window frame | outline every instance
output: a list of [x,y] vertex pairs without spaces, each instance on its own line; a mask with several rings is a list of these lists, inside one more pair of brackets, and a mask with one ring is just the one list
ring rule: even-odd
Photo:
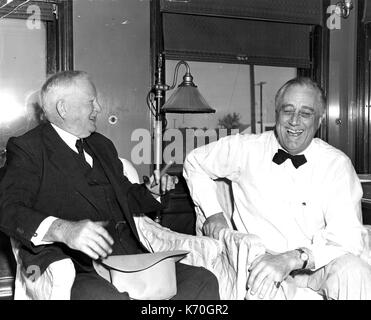
[[41,12],[41,19],[46,25],[46,35],[47,47],[46,49],[47,75],[49,75],[59,71],[68,70],[72,70],[74,65],[73,56],[73,21],[72,0],[55,0],[51,1],[47,0],[28,1],[24,1],[24,7],[20,6],[15,12],[11,12],[18,4],[17,2],[15,6],[7,5],[0,9],[0,17],[6,15],[5,19],[9,18],[14,19],[20,19],[27,20],[31,14],[27,14],[27,6],[35,4],[40,6]]
[[[41,15],[41,19],[46,25],[46,41],[47,45],[46,52],[46,77],[58,71],[72,70],[74,66],[73,57],[73,26],[72,21],[73,17],[72,4],[72,0],[56,0],[52,1],[44,0],[37,1],[27,2],[27,4],[40,4],[41,9],[44,10],[53,8],[53,13],[54,19],[49,18],[51,15],[48,16],[42,13]],[[25,20],[31,15],[26,13],[26,8],[12,13],[6,16],[4,19],[21,19]],[[13,7],[4,6],[0,11],[0,17],[11,12]],[[0,150],[0,157],[5,157],[7,151],[3,150]]]
[[[327,16],[323,13],[322,21],[322,25],[312,25],[312,31],[310,37],[310,56],[311,64],[310,68],[303,68],[297,67],[297,74],[300,76],[305,76],[309,77],[320,84],[326,95],[328,91],[329,73],[329,57],[330,47],[329,40],[330,34],[329,30],[326,26],[326,22]],[[156,79],[158,67],[158,59],[159,55],[164,53],[163,16],[167,11],[161,12],[161,0],[152,0],[150,6],[151,29],[150,32],[151,54],[151,74],[152,86],[156,83]],[[328,107],[326,110],[326,116],[316,136],[326,141],[328,140]],[[162,66],[161,82],[165,84],[165,63],[166,57],[162,61]],[[322,9],[325,14],[331,2],[330,0],[322,0]],[[179,52],[179,55],[170,57],[171,60],[177,59],[181,60],[189,57]],[[214,62],[224,62],[222,61],[209,60],[205,57],[204,59],[195,58],[189,59],[193,61]],[[250,70],[254,70],[254,64],[248,61],[236,61],[236,64],[249,64]],[[281,67],[294,67],[291,63],[286,64],[282,63]],[[255,98],[253,93],[250,101],[255,102]],[[163,96],[161,103],[165,103],[165,99]],[[266,63],[258,65],[269,65],[268,61]],[[255,91],[251,87],[251,92]],[[252,122],[254,117],[252,113]],[[253,81],[253,73],[251,76]]]

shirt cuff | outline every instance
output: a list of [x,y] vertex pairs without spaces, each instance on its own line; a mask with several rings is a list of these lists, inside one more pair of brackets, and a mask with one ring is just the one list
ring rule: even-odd
[[206,218],[221,212],[225,213],[223,209],[220,205],[217,198],[215,198],[214,201],[210,201],[202,203],[201,207],[204,214]]
[[317,270],[322,267],[326,265],[333,260],[347,253],[343,248],[339,247],[324,245],[326,246],[320,246],[312,245],[307,247],[312,253],[314,260],[314,269],[311,270]]
[[53,222],[58,219],[59,218],[57,218],[53,216],[49,216],[42,221],[31,239],[31,242],[36,246],[50,244],[53,242],[43,241],[43,239],[44,237]]

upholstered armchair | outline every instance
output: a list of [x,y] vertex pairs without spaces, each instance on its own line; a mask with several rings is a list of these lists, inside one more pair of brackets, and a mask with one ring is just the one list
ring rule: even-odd
[[[181,262],[187,264],[205,267],[214,273],[219,281],[221,299],[244,299],[246,292],[245,283],[239,279],[245,279],[248,264],[256,257],[265,251],[258,238],[242,234],[232,230],[224,230],[220,241],[208,237],[183,234],[172,231],[160,225],[144,215],[135,217],[135,221],[141,241],[150,252],[158,252],[172,250],[186,250],[190,252]],[[61,300],[70,299],[70,292],[75,276],[75,270],[71,259],[65,259],[52,263],[42,275],[38,274],[36,270],[24,270],[18,254],[19,243],[11,238],[12,247],[17,266],[14,299],[56,299]],[[122,158],[124,173],[131,182],[139,182],[139,178],[135,168],[129,161]]]
[[14,281],[15,271],[16,267],[8,237],[4,234],[0,232],[0,300],[7,300],[12,299],[14,288]]
[[[236,295],[237,299],[248,299],[253,298],[247,294],[245,285],[248,277],[247,266],[250,262],[252,257],[256,256],[254,251],[258,250],[260,254],[265,252],[265,250],[259,239],[259,238],[234,231],[225,229],[219,232],[219,242],[223,242],[225,247],[225,252],[233,265],[232,269],[234,273],[234,279],[237,293]],[[232,229],[231,219],[233,210],[233,197],[230,183],[224,179],[216,180],[218,199],[226,219],[229,224],[229,228]],[[361,258],[371,265],[371,225],[363,225],[367,231],[365,235],[365,248],[363,254],[362,252]],[[304,288],[300,288],[297,292],[296,299],[309,300],[322,300],[323,297],[311,290]],[[202,228],[206,219],[200,208],[196,206],[195,208],[196,216],[196,235],[202,235]],[[248,242],[248,249],[242,247],[237,240],[239,237]],[[277,299],[285,299],[282,290],[278,294]],[[248,258],[244,258],[244,254],[248,254]],[[288,286],[291,284],[284,284],[283,285]],[[229,238],[233,235],[232,239]]]

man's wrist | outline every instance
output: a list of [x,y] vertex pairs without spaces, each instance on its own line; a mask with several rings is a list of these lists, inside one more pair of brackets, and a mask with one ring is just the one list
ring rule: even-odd
[[53,243],[50,241],[45,241],[44,238],[54,221],[55,221],[59,218],[53,216],[49,216],[42,221],[31,239],[31,242],[36,246],[49,244]]
[[292,250],[290,251],[284,253],[284,254],[287,258],[289,262],[289,264],[288,264],[291,271],[297,270],[301,268],[302,264],[302,263],[296,250]]
[[69,222],[65,220],[61,219],[56,219],[51,225],[45,235],[43,239],[45,241],[59,242],[66,243],[65,239],[66,239],[65,235],[68,228],[68,226]]
[[299,253],[299,257],[302,262],[302,265],[300,269],[306,269],[308,263],[309,257],[309,256],[306,251],[302,248],[299,248],[295,250]]
[[306,248],[301,247],[294,250],[293,250],[295,257],[295,264],[294,262],[295,267],[296,268],[292,270],[302,270],[310,268],[313,268],[314,264],[313,259],[313,255],[312,255],[310,250]]

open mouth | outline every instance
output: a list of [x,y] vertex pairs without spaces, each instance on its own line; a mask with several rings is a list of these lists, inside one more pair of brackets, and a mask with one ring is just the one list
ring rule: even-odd
[[304,131],[305,130],[297,130],[287,129],[287,132],[289,136],[297,137],[301,135]]

